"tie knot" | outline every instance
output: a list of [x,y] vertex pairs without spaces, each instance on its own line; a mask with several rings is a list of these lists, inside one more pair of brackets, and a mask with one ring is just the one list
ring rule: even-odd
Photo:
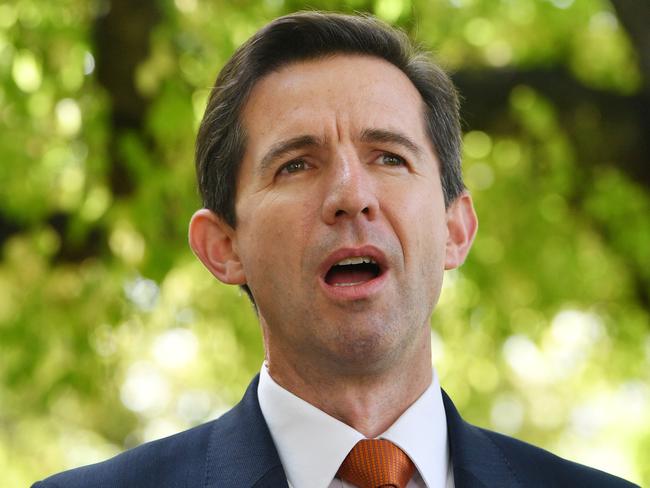
[[339,478],[355,485],[360,488],[373,488],[386,487],[405,488],[413,474],[415,467],[407,455],[398,447],[388,440],[380,439],[367,440],[358,442],[346,457],[337,473]]

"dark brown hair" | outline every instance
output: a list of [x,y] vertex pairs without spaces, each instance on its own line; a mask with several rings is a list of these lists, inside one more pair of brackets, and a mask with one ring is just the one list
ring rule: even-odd
[[340,54],[356,54],[372,56],[386,60],[404,72],[419,92],[424,102],[424,114],[428,135],[441,164],[441,182],[447,206],[464,190],[460,165],[461,137],[459,119],[459,105],[456,91],[448,75],[430,59],[426,52],[413,45],[404,33],[370,16],[352,15],[318,12],[301,12],[278,18],[262,28],[237,50],[222,69],[211,92],[196,142],[196,168],[199,188],[204,207],[213,211],[234,228],[237,221],[235,210],[236,184],[239,168],[245,150],[246,138],[241,119],[242,110],[255,83],[267,74],[293,62]]

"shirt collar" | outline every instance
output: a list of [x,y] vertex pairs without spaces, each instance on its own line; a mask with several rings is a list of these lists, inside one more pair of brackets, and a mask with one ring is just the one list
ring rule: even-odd
[[389,440],[401,448],[413,462],[425,483],[429,487],[438,487],[447,486],[447,480],[449,464],[449,451],[448,447],[446,418],[439,381],[434,369],[432,383],[418,399],[379,437]]
[[[264,364],[261,369],[258,390],[259,403],[290,484],[298,488],[308,486],[316,488],[327,488],[347,455],[357,442],[364,438],[363,434],[313,406],[277,384],[270,376]],[[410,457],[428,487],[445,486],[449,463],[446,420],[438,378],[434,370],[432,384],[398,419],[389,429],[379,436],[396,444]]]

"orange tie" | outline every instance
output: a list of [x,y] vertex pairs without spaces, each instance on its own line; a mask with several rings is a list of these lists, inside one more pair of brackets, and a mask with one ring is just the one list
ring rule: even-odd
[[415,466],[406,454],[398,447],[389,441],[382,439],[366,439],[358,442],[350,452],[343,462],[337,473],[339,478],[355,485],[359,488],[377,488],[384,487],[405,488],[413,474]]

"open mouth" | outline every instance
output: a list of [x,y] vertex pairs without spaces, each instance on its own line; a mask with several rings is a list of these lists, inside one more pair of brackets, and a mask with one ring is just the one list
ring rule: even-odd
[[352,286],[365,283],[379,277],[382,273],[381,267],[373,258],[364,256],[352,257],[342,259],[331,267],[326,274],[324,279],[327,284],[331,286]]

